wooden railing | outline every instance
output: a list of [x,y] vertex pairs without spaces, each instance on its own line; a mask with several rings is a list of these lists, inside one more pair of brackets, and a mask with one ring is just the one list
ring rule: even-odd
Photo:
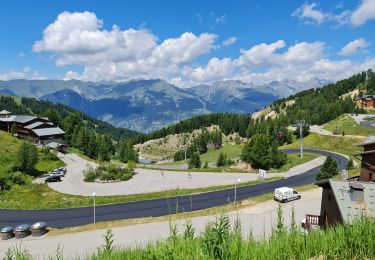
[[321,216],[317,215],[306,214],[306,229],[309,230],[310,230],[312,226],[319,226],[319,223],[320,217]]

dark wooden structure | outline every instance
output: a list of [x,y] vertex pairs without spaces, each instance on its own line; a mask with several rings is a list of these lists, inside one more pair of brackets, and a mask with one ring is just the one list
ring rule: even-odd
[[330,179],[317,182],[316,184],[323,189],[322,194],[320,216],[308,215],[310,219],[306,219],[306,225],[308,228],[309,223],[312,225],[318,222],[320,227],[324,229],[328,227],[343,223],[347,223],[352,224],[352,221],[362,216],[368,216],[375,217],[375,206],[374,202],[375,198],[375,183],[371,182],[365,182],[346,180],[336,180]]
[[357,156],[361,156],[361,170],[359,178],[360,181],[374,181],[375,179],[375,136],[369,136],[363,143],[359,145],[363,147],[364,151],[360,153],[354,154]]

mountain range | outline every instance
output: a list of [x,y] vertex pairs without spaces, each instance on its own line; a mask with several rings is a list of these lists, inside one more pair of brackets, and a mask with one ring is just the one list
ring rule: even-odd
[[0,81],[0,93],[12,95],[37,98],[67,105],[96,118],[100,119],[119,127],[123,127],[142,132],[149,132],[190,117],[202,114],[216,112],[251,113],[268,105],[278,98],[286,97],[306,89],[322,86],[330,82],[314,78],[304,83],[289,81],[275,81],[268,84],[260,85],[234,80],[219,81],[208,85],[201,84],[190,88],[179,88],[163,80],[158,79],[150,80],[133,80],[126,82],[87,82],[76,80],[20,80]]

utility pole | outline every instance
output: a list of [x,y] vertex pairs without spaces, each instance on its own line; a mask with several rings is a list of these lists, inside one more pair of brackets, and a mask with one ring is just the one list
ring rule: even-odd
[[308,125],[305,120],[297,120],[296,122],[296,126],[299,127],[300,133],[300,158],[303,158],[303,128],[304,126],[308,126]]

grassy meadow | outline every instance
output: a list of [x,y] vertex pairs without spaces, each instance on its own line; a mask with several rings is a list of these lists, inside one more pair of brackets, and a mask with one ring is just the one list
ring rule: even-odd
[[346,135],[357,135],[366,137],[369,135],[373,135],[375,134],[375,130],[365,126],[363,126],[359,124],[347,114],[345,114],[331,121],[323,126],[323,129],[333,132],[337,129],[341,135],[343,131]]

